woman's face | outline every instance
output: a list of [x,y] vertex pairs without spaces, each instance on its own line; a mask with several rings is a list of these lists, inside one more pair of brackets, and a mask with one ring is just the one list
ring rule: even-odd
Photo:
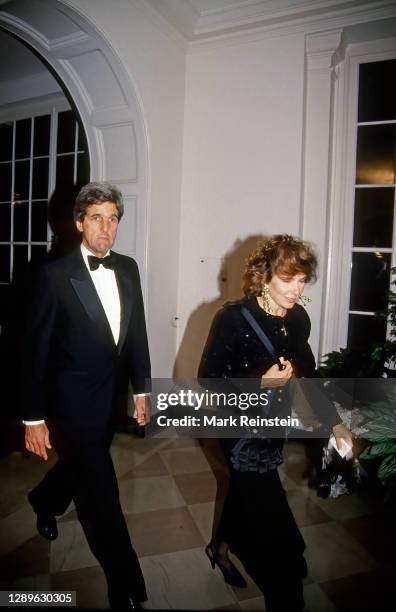
[[271,279],[267,284],[269,289],[269,297],[274,303],[273,305],[275,308],[290,309],[294,306],[297,300],[302,293],[306,282],[306,276],[303,274],[297,274],[291,277],[289,276],[274,274]]

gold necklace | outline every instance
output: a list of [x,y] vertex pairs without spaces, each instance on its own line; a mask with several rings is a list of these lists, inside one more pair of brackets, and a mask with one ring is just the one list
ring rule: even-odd
[[275,316],[282,318],[284,318],[287,312],[287,310],[283,308],[281,309],[283,313],[282,315],[278,315],[274,313],[270,306],[265,304],[262,296],[257,296],[258,302],[260,307],[265,313],[270,315]]
[[259,296],[258,297],[258,303],[261,309],[268,315],[275,316],[281,318],[282,318],[282,324],[280,330],[283,334],[285,336],[289,335],[288,334],[287,329],[285,325],[284,318],[285,317],[287,312],[286,309],[281,309],[285,311],[283,315],[276,315],[272,312],[270,307],[268,305],[266,308],[263,297]]

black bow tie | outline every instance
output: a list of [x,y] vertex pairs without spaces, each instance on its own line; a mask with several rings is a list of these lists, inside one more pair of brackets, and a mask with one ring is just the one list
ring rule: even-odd
[[111,255],[109,255],[103,258],[99,258],[91,255],[88,255],[88,262],[90,270],[93,271],[97,270],[101,264],[106,268],[109,269],[114,269],[115,258]]

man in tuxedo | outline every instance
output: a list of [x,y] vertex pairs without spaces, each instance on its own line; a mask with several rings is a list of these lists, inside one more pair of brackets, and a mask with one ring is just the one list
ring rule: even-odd
[[134,260],[111,251],[123,212],[122,195],[115,187],[107,183],[90,183],[81,189],[76,199],[74,210],[75,223],[82,237],[81,245],[65,257],[48,263],[42,268],[31,304],[25,354],[27,361],[26,387],[28,392],[24,402],[25,443],[28,450],[47,460],[47,448],[55,447],[59,460],[28,497],[37,517],[37,530],[48,539],[55,539],[58,534],[55,516],[63,514],[72,500],[92,551],[103,568],[107,581],[110,604],[114,608],[140,609],[140,602],[147,599],[144,581],[137,556],[132,546],[120,504],[117,481],[109,450],[114,429],[112,419],[117,390],[130,380],[135,394],[135,415],[140,426],[147,424],[150,417],[150,363],[143,304],[138,268]]

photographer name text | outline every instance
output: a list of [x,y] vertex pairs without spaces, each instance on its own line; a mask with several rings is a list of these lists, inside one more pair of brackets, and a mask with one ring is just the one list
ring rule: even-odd
[[175,417],[171,417],[161,414],[156,417],[157,425],[161,427],[242,427],[299,427],[299,420],[289,416],[285,418],[276,417],[272,418],[267,418],[258,416],[254,417],[249,417],[245,415],[222,417],[204,415],[203,417],[189,415],[183,416],[179,418]]

